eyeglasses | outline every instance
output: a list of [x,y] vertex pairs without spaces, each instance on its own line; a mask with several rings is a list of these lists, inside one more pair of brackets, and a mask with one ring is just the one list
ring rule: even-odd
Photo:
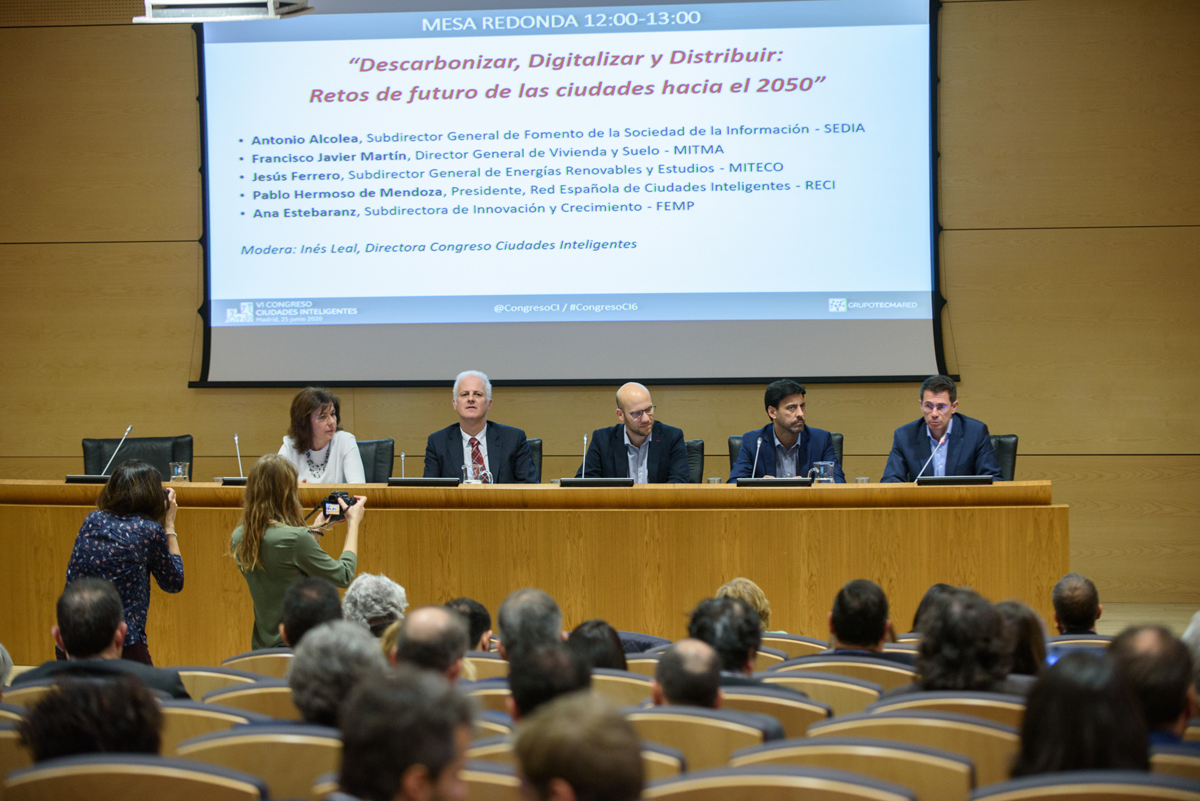
[[648,415],[653,418],[653,411],[657,406],[653,405],[644,409],[635,411],[631,411],[627,413],[632,420],[637,421],[641,419],[643,415]]
[[930,413],[936,410],[936,411],[944,413],[950,410],[950,405],[946,404],[934,404],[926,402],[922,404],[922,408],[926,413]]

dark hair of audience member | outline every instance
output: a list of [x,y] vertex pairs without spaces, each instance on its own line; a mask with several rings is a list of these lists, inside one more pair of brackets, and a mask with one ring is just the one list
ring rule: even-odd
[[1008,600],[995,604],[995,608],[1008,628],[1013,649],[1011,660],[1010,673],[1033,676],[1038,676],[1043,670],[1047,653],[1045,635],[1040,619],[1033,610],[1018,601]]
[[709,598],[702,600],[692,612],[688,628],[689,637],[704,641],[715,649],[720,659],[722,671],[743,672],[748,661],[753,658],[761,643],[762,634],[760,621],[757,612],[748,604],[738,598]]
[[551,797],[551,781],[560,779],[570,786],[577,801],[633,801],[641,797],[644,778],[640,739],[626,719],[603,698],[589,693],[573,693],[543,706],[517,729],[514,749],[521,771],[539,800]]
[[919,603],[913,618],[912,629],[913,632],[921,632],[920,622],[923,614],[931,607],[935,600],[947,591],[955,588],[951,585],[942,583],[936,583],[927,590]]
[[1042,675],[1031,691],[1022,725],[1020,750],[1012,773],[1013,777],[1065,771],[1115,769],[1147,771],[1149,767],[1147,734],[1132,693],[1112,660],[1090,652],[1073,652],[1065,655]]
[[490,614],[485,606],[476,600],[465,597],[459,597],[446,603],[445,606],[457,612],[467,620],[468,628],[469,650],[477,648],[484,633],[492,629],[492,622]]
[[844,647],[848,645],[871,647],[880,642],[886,633],[889,610],[887,597],[878,585],[868,580],[853,580],[844,585],[835,597],[832,609],[831,624],[839,645]]
[[296,647],[306,632],[328,621],[343,619],[341,603],[336,587],[329,580],[319,577],[299,577],[290,584],[284,596],[282,620],[288,643],[292,648]]
[[591,669],[600,668],[623,670],[628,668],[623,646],[619,635],[615,629],[601,619],[592,619],[579,624],[570,634],[567,641],[567,646],[578,653],[583,660]]
[[159,754],[162,715],[154,696],[136,677],[120,675],[106,680],[64,680],[40,699],[16,725],[21,742],[32,754],[35,762],[61,757],[95,753],[126,753]]
[[121,517],[137,516],[160,524],[164,522],[168,506],[162,485],[163,477],[158,469],[139,459],[129,459],[117,465],[99,493],[96,503],[99,510]]
[[1056,584],[1052,593],[1052,602],[1059,621],[1065,632],[1079,632],[1090,631],[1095,626],[1095,622],[1100,612],[1099,595],[1093,582],[1080,574],[1072,572],[1061,578]]
[[1107,653],[1127,681],[1142,710],[1147,727],[1152,730],[1167,727],[1176,723],[1186,711],[1188,692],[1193,680],[1193,663],[1190,651],[1182,641],[1163,626],[1144,625],[1127,628],[1108,646]]
[[123,619],[123,601],[112,583],[104,579],[89,577],[78,579],[67,586],[58,600],[56,607],[57,621],[64,648],[71,658],[86,658],[101,653],[111,645],[115,634]]
[[916,664],[919,686],[924,690],[993,691],[1009,673],[1012,648],[1008,630],[993,605],[972,590],[953,588],[937,598],[922,618],[923,637],[920,642]]
[[456,734],[461,728],[472,726],[473,712],[469,699],[454,688],[440,674],[400,665],[393,673],[372,676],[360,681],[342,706],[343,752],[339,781],[341,791],[364,801],[391,801],[398,795],[405,772],[414,765],[423,765],[434,781],[457,759]]
[[508,681],[513,701],[519,716],[524,718],[540,706],[555,698],[577,690],[591,688],[591,677],[589,668],[578,654],[560,642],[544,646],[532,651],[520,650],[516,659],[510,662]]
[[715,708],[720,691],[720,662],[714,651],[706,649],[701,654],[676,645],[662,652],[655,669],[655,679],[661,688],[668,704]]
[[[397,640],[397,660],[442,673],[447,672],[455,662],[463,658],[468,648],[468,630],[466,621],[452,610],[444,607],[427,607],[412,611],[401,624]],[[435,629],[427,618],[440,619],[440,623]]]

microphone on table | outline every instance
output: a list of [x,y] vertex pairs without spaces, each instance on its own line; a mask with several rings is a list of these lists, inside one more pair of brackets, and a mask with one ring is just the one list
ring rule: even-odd
[[581,470],[580,477],[586,477],[586,466],[587,446],[588,438],[586,434],[583,437],[584,447],[583,460],[583,464]]
[[918,473],[916,479],[914,479],[914,484],[920,477],[924,470],[932,460],[934,456],[947,439],[947,434],[944,434],[938,441],[929,458]]
[[123,444],[132,428],[132,424],[130,424],[117,446],[112,456],[99,475],[105,475]]
[[235,448],[236,452],[239,466],[239,477],[244,477],[244,471],[243,473],[242,463],[240,455],[240,450],[238,434],[234,433]]
[[401,465],[402,469],[401,474],[401,478],[405,477],[405,452],[401,452],[400,456],[401,460]]
[[756,466],[760,448],[761,448],[762,438],[763,437],[759,436],[757,442],[754,461],[752,467],[751,478],[755,477]]

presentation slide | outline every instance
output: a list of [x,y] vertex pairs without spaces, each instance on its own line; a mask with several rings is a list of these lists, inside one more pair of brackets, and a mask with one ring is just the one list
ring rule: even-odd
[[811,378],[910,377],[934,373],[930,38],[929,0],[801,0],[784,2],[310,15],[282,21],[205,24],[202,41],[209,319],[208,382],[434,382],[471,368],[511,381],[742,380],[788,375]]

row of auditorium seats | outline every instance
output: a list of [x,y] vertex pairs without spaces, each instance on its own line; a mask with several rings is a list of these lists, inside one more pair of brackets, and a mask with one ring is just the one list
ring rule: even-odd
[[[122,457],[140,459],[155,467],[167,481],[170,476],[169,463],[174,462],[192,463],[193,439],[190,435],[171,437],[129,438],[121,448]],[[385,483],[392,474],[395,450],[393,438],[357,442],[364,468],[365,483]],[[120,443],[120,439],[83,439],[84,473],[96,475],[100,474]],[[990,435],[1000,468],[1002,480],[1014,480],[1018,435]],[[704,439],[685,441],[689,465],[689,482],[696,484],[704,482]],[[542,482],[543,442],[539,437],[528,440],[534,467],[535,482]],[[730,465],[735,463],[742,444],[742,435],[728,437]],[[832,439],[838,465],[843,463],[844,437],[839,433],[832,433]]]

